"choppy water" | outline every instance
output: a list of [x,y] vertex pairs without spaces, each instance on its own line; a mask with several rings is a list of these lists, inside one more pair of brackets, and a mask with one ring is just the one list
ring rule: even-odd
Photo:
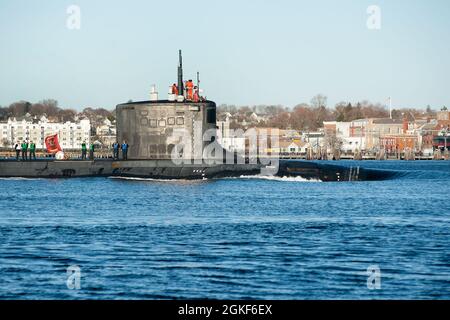
[[[405,174],[398,179],[376,182],[353,182],[337,183],[305,182],[298,179],[261,179],[249,177],[236,179],[166,182],[111,179],[35,180],[12,179],[0,180],[0,299],[43,299],[157,299],[161,298],[278,299],[450,299],[450,162],[387,162],[360,162],[365,167],[399,170]],[[69,290],[66,284],[66,268],[74,264],[81,268],[81,290]],[[369,290],[367,286],[367,267],[377,264],[381,271],[381,290]]]

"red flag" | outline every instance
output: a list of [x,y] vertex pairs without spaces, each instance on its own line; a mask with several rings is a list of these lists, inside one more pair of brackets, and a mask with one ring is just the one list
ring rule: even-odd
[[56,134],[54,135],[48,136],[45,138],[45,142],[48,154],[49,153],[54,154],[62,150],[59,144],[58,139],[58,135]]

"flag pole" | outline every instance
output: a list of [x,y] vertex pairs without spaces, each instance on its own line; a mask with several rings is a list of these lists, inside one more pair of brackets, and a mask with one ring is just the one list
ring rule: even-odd
[[390,96],[389,98],[389,109],[390,119],[392,119],[392,100]]

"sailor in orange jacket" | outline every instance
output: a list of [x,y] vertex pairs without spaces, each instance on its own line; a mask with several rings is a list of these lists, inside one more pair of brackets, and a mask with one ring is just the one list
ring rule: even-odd
[[172,94],[175,94],[173,95],[178,96],[178,86],[174,83],[172,86]]
[[187,99],[189,100],[193,100],[193,94],[194,84],[192,80],[188,80],[190,81],[187,81],[186,85],[187,95]]
[[194,87],[193,101],[195,102],[199,102],[200,98],[199,95],[199,91],[197,86]]

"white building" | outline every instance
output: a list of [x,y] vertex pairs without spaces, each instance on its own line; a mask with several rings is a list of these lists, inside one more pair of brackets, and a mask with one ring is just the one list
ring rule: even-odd
[[309,144],[305,142],[299,141],[289,141],[283,140],[285,141],[280,141],[279,144],[278,148],[272,148],[271,152],[275,153],[282,154],[291,154],[306,153],[309,146]]
[[38,149],[45,148],[45,138],[50,135],[58,134],[59,144],[64,149],[79,149],[83,141],[89,144],[90,142],[90,132],[91,128],[90,121],[86,118],[75,123],[73,122],[58,123],[48,122],[48,119],[44,115],[39,119],[30,117],[28,114],[23,119],[9,118],[7,122],[0,123],[0,145],[3,147],[11,147],[17,142],[21,142],[25,140],[29,141],[33,141]]
[[302,136],[302,140],[308,143],[309,147],[314,151],[316,151],[321,148],[325,147],[325,132],[321,131],[311,132],[307,131],[309,132],[303,132]]
[[116,124],[111,122],[110,120],[106,118],[103,123],[103,124],[97,127],[96,130],[96,134],[97,136],[100,140],[103,145],[110,146],[117,140],[116,129]]
[[103,124],[99,126],[97,126],[96,131],[97,136],[116,136],[116,127],[115,123],[113,123],[108,119],[106,118],[103,122]]
[[341,142],[341,150],[345,152],[354,152],[364,150],[366,149],[366,131],[368,121],[364,119],[347,122],[340,122],[334,121],[324,122],[324,127],[327,134],[335,134],[337,139]]

